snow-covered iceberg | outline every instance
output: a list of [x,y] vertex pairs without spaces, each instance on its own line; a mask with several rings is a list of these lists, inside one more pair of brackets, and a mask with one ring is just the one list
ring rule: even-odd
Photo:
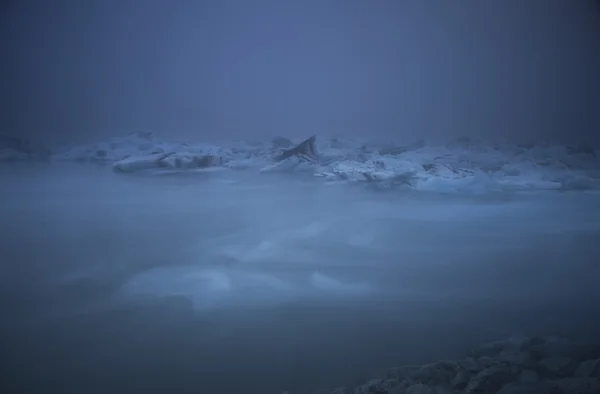
[[174,153],[191,156],[210,155],[226,155],[231,154],[225,149],[215,145],[205,144],[190,144],[185,142],[173,141],[167,141],[160,138],[153,132],[145,131],[138,131],[120,137],[116,137],[105,141],[85,146],[70,148],[57,153],[52,157],[56,160],[86,162],[102,162],[115,163],[125,159],[136,157],[142,158],[157,155]]
[[398,146],[381,147],[375,150],[364,145],[344,155],[338,149],[334,158],[316,174],[330,180],[360,181],[374,183],[388,187],[398,186],[420,190],[443,192],[485,192],[492,191],[600,189],[600,159],[596,150],[552,145],[527,147],[511,145],[488,145],[481,143],[455,141],[449,144],[436,146],[428,145]]
[[117,137],[106,141],[82,147],[75,147],[54,155],[54,160],[67,161],[105,163],[111,164],[115,171],[127,173],[150,170],[189,170],[220,166],[224,164],[232,155],[231,150],[210,144],[190,144],[183,142],[166,141],[159,138],[152,132],[139,131],[121,137]]

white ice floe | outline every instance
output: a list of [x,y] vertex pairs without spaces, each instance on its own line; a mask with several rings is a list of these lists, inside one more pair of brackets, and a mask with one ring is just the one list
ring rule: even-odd
[[360,283],[348,283],[316,271],[307,277],[300,275],[294,275],[238,269],[205,269],[194,266],[181,266],[173,268],[157,268],[140,273],[124,284],[119,294],[127,298],[139,299],[170,296],[183,296],[192,301],[196,309],[212,309],[234,306],[260,306],[277,304],[319,296],[365,296],[373,293],[373,289],[368,285]]

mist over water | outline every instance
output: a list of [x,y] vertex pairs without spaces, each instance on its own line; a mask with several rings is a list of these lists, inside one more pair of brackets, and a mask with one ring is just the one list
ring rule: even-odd
[[[600,332],[600,194],[600,71],[600,8],[598,2],[558,0],[452,1],[177,1],[14,0],[0,2],[0,317],[0,354],[12,393],[273,393],[314,394],[318,389],[361,384],[391,367],[460,357],[474,346],[515,335],[556,334],[591,340]],[[274,164],[283,149],[317,134],[314,163],[297,156]]]
[[359,382],[394,365],[419,363],[460,356],[473,345],[517,334],[549,333],[592,338],[599,328],[597,304],[599,268],[595,261],[600,252],[600,220],[597,193],[557,193],[501,194],[465,197],[413,192],[378,191],[350,185],[326,185],[309,178],[230,172],[218,172],[181,176],[120,176],[102,168],[58,164],[3,169],[2,244],[4,259],[2,281],[5,349],[11,356],[10,373],[25,391],[40,387],[66,392],[122,392],[135,389],[153,393],[176,387],[183,392],[270,392],[312,390]]

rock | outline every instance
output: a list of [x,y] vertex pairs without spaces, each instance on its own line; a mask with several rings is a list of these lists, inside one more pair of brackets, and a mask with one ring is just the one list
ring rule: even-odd
[[556,388],[549,394],[600,394],[600,381],[596,378],[567,378],[554,381]]
[[508,363],[512,365],[517,365],[523,368],[527,368],[533,366],[534,362],[530,355],[531,354],[521,352],[517,353],[513,352],[502,352],[495,357],[495,361],[501,362]]
[[588,360],[581,363],[577,368],[574,373],[574,377],[584,378],[591,377],[600,378],[600,358],[595,360]]
[[497,364],[497,360],[489,356],[482,356],[476,360],[477,364],[483,369],[484,368],[489,368]]
[[469,382],[473,375],[474,374],[466,370],[459,370],[450,382],[450,387],[451,387],[455,390],[462,390],[466,388]]
[[436,394],[436,393],[433,388],[421,383],[418,383],[411,386],[406,389],[405,394]]
[[522,348],[523,352],[528,352],[535,361],[539,361],[545,358],[563,357],[575,360],[580,360],[589,356],[589,351],[590,347],[587,345],[573,343],[573,342],[564,338],[547,336],[547,337],[536,336],[523,343]]
[[547,375],[551,377],[567,377],[572,375],[577,367],[577,364],[572,360],[566,357],[556,356],[558,357],[547,357],[540,360],[538,364],[541,373]]
[[512,353],[524,353],[524,347],[530,342],[530,338],[523,336],[514,336],[506,340],[492,342],[481,346],[471,351],[470,354],[472,357],[477,358],[486,356],[491,357],[495,357],[501,354]]
[[459,390],[454,390],[447,387],[441,386],[437,386],[433,387],[435,394],[454,394],[458,392],[462,392]]
[[534,362],[529,353],[523,350],[523,345],[526,339],[517,337],[504,341],[499,341],[484,345],[474,350],[470,353],[472,357],[477,357],[477,362],[484,367],[488,367],[496,363],[501,362],[518,365],[525,367],[530,365]]
[[[422,367],[415,372],[412,377],[413,380],[430,385],[435,385],[450,386],[457,374],[461,369],[460,365],[452,361],[441,361],[435,363],[429,364]],[[462,382],[458,381],[457,383],[459,386]],[[463,387],[463,389],[466,385],[466,381]]]
[[519,376],[518,381],[524,383],[531,383],[538,382],[538,375],[535,371],[531,370],[523,370]]
[[494,393],[507,384],[510,383],[516,379],[517,373],[514,369],[506,365],[496,364],[489,368],[485,369],[474,376],[469,382],[464,392],[467,394],[481,394]]
[[349,389],[345,387],[340,387],[335,389],[329,394],[352,394],[352,391]]
[[293,156],[306,160],[310,162],[318,162],[319,160],[318,150],[316,144],[316,135],[314,135],[292,148],[285,151],[279,155],[275,157],[275,161],[279,162],[289,158]]
[[330,394],[424,394],[589,394],[600,394],[600,358],[578,362],[566,355],[587,355],[592,354],[568,341],[551,337],[536,337],[532,338],[516,338],[506,341],[492,343],[471,351],[472,356],[456,361],[441,361],[420,366],[407,366],[392,368],[388,370],[385,378],[372,380],[351,390],[339,389]]
[[354,394],[368,394],[391,393],[396,393],[401,392],[408,387],[407,383],[397,379],[392,378],[388,379],[376,379],[372,380],[366,384],[358,387],[354,390]]
[[394,379],[373,379],[365,384],[357,387],[354,390],[354,394],[385,394],[401,392],[404,388],[401,381]]
[[412,381],[415,373],[422,367],[419,366],[405,366],[401,367],[396,367],[392,368],[387,371],[387,378],[394,378],[402,381],[403,380]]
[[571,358],[575,360],[582,361],[593,360],[600,359],[600,344],[580,344],[572,349],[572,353]]
[[554,383],[546,381],[547,382],[516,382],[510,383],[506,385],[495,394],[554,394],[556,390],[556,386]]
[[467,357],[458,361],[458,363],[463,369],[474,373],[478,372],[482,369],[475,359],[471,357]]

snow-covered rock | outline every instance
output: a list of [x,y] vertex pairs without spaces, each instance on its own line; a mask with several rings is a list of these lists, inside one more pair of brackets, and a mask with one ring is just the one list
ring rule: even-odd
[[600,379],[600,359],[595,359],[593,360],[587,360],[581,363],[575,371],[574,376],[577,377],[587,378],[588,377],[594,377]]

